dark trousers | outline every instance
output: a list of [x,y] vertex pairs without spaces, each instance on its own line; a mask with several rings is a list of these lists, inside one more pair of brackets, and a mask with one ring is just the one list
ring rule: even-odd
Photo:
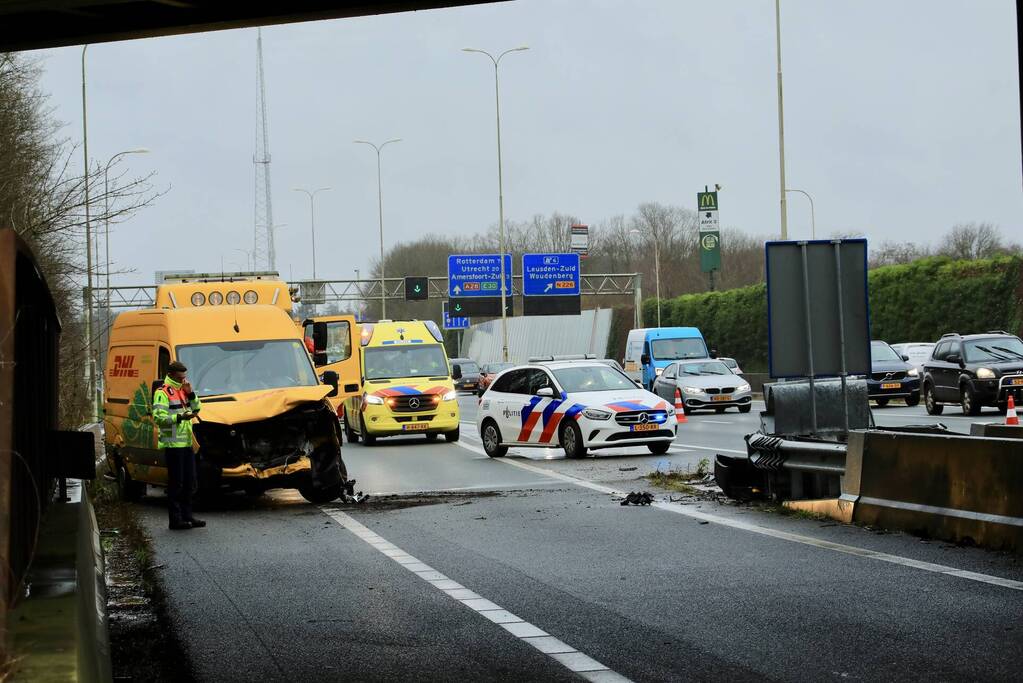
[[196,468],[195,455],[190,447],[164,448],[168,477],[168,484],[167,489],[169,522],[173,523],[192,520],[192,499],[196,486]]

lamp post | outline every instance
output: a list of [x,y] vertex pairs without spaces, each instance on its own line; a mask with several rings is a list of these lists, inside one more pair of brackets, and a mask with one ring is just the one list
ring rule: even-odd
[[495,79],[495,99],[497,139],[498,180],[499,190],[499,247],[501,306],[501,316],[503,361],[507,362],[509,358],[508,348],[505,283],[506,279],[504,258],[505,250],[505,235],[503,205],[503,184],[500,121],[500,109],[498,68],[500,60],[509,53],[528,50],[528,46],[521,46],[503,52],[496,58],[487,51],[473,48],[463,48],[463,51],[483,54],[490,58],[494,65]]
[[316,269],[316,257],[315,234],[314,198],[317,193],[330,190],[329,187],[315,189],[311,191],[303,188],[293,188],[293,191],[305,193],[308,196],[310,204],[310,219],[311,233],[312,255],[312,279],[317,280]]
[[109,207],[109,182],[108,175],[109,169],[115,160],[122,156],[130,154],[146,154],[150,152],[149,148],[140,148],[138,149],[128,150],[117,153],[110,158],[104,167],[104,227],[106,298],[106,315],[109,316],[110,302],[110,260],[109,237],[110,210]]
[[[659,266],[659,242],[655,237],[652,241],[654,246],[655,258],[655,288],[657,303],[657,326],[661,327],[661,296],[660,289]],[[637,229],[630,230],[630,234],[642,235],[643,233]]]
[[777,68],[778,119],[779,133],[780,193],[781,240],[788,240],[787,221],[787,214],[785,170],[784,135],[783,104],[783,90],[781,56],[780,21],[780,0],[775,0],[776,10],[776,34]]
[[376,152],[377,157],[378,193],[378,208],[380,243],[380,271],[381,293],[381,319],[386,319],[386,296],[385,273],[384,248],[383,226],[382,215],[382,193],[381,170],[380,154],[382,149],[388,144],[401,141],[400,137],[399,139],[390,139],[378,145],[364,140],[358,140],[352,141],[356,144],[365,144],[373,147]]
[[84,306],[88,377],[88,386],[90,394],[93,419],[99,420],[99,404],[97,390],[95,351],[92,335],[93,321],[93,290],[92,274],[93,262],[90,205],[89,166],[87,128],[86,59],[87,44],[83,46],[81,58],[81,70],[83,133],[83,174],[85,199],[86,259],[87,280]]
[[815,219],[814,204],[812,196],[807,192],[803,190],[791,188],[786,188],[786,192],[794,192],[802,194],[809,200],[811,213],[811,239],[815,239]]

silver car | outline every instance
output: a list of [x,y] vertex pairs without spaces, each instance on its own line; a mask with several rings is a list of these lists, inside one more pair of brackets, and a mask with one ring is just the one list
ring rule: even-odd
[[892,344],[891,347],[906,360],[917,369],[919,376],[923,378],[923,364],[930,359],[935,343],[926,343],[918,342],[916,343],[904,343]]
[[752,402],[751,387],[743,378],[735,374],[722,361],[705,359],[696,360],[678,361],[666,367],[654,382],[653,392],[668,401],[674,402],[677,389],[681,397],[685,414],[689,414],[698,409],[712,409],[719,413],[730,407],[737,407],[740,413],[750,413]]

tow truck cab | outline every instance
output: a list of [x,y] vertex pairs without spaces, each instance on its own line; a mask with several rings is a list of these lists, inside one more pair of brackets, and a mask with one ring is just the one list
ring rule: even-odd
[[399,321],[383,320],[376,323],[362,323],[360,332],[359,361],[361,392],[345,400],[343,413],[345,432],[350,442],[361,440],[367,445],[372,445],[378,437],[415,433],[423,433],[430,441],[442,433],[448,441],[457,441],[459,437],[459,408],[441,331],[433,321]]

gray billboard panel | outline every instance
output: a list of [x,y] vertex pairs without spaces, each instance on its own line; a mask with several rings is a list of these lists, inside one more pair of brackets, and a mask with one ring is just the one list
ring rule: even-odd
[[837,376],[843,373],[842,351],[844,342],[845,358],[844,371],[848,374],[870,374],[870,336],[867,285],[867,244],[865,239],[767,242],[766,249],[769,343],[769,373],[773,378]]

